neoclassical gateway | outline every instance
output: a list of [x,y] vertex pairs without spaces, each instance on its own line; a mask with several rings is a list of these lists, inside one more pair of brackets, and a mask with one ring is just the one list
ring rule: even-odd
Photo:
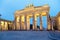
[[[45,16],[46,16],[47,20],[47,26],[46,30],[60,30],[60,12],[58,13],[59,14],[54,17],[52,17],[49,15],[49,11],[50,7],[48,5],[40,6],[34,7],[36,6],[30,5],[28,7],[27,5],[24,9],[20,10],[17,10],[14,15],[15,17],[14,21],[4,20],[6,19],[0,19],[0,30],[31,30],[30,22],[30,18],[33,18],[32,30],[44,30],[43,26],[42,23],[43,25],[42,21],[42,17]],[[40,26],[41,27],[37,28],[37,17],[41,18],[40,19]]]
[[30,6],[25,6],[27,7],[21,10],[16,11],[15,14],[15,22],[16,30],[30,30],[30,18],[33,18],[33,25],[32,30],[38,30],[37,27],[37,21],[36,23],[37,19],[35,18],[40,17],[40,26],[39,30],[43,30],[42,23],[42,16],[46,16],[47,18],[47,30],[52,30],[51,19],[49,15],[49,11],[50,7],[47,5],[34,7],[33,5],[28,5]]

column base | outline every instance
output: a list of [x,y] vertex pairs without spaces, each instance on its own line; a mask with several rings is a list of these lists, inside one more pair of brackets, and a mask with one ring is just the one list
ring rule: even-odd
[[41,32],[43,29],[44,28],[40,28]]
[[40,29],[40,31],[43,31],[43,29]]
[[52,31],[52,29],[47,29],[47,31]]

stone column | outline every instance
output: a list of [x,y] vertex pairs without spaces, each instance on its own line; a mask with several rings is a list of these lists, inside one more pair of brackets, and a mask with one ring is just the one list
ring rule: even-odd
[[0,31],[1,29],[1,19],[0,21]]
[[21,15],[19,21],[20,27],[20,31],[21,29]]
[[23,27],[22,16],[19,18],[21,18],[20,23],[20,27],[21,25],[20,30],[23,30]]
[[17,30],[17,17],[15,17],[15,30]]
[[0,22],[0,30],[2,30],[1,23],[1,19]]
[[47,30],[51,30],[52,28],[51,27],[51,23],[49,14],[47,12]]
[[25,14],[24,16],[23,26],[23,30],[26,30],[25,21]]
[[40,30],[43,30],[42,23],[42,15],[40,13]]
[[4,22],[4,29],[2,30],[6,30],[5,25],[5,20]]
[[36,15],[33,14],[33,30],[37,30],[37,26],[36,23],[37,23],[36,20],[37,22]]
[[16,18],[16,30],[20,30],[20,16]]
[[55,30],[53,28],[53,24],[52,26],[52,30]]
[[27,30],[27,15],[25,15],[25,30]]
[[[21,18],[21,30],[26,30],[27,29],[26,27],[29,27],[27,26],[29,23],[28,23],[28,19],[27,16],[24,16],[24,18]],[[29,26],[30,26],[30,25]]]
[[53,22],[54,22],[52,18],[51,22],[52,30],[54,30],[53,27]]
[[0,26],[2,26],[2,30],[4,30],[4,21],[2,21],[2,25]]
[[15,31],[17,27],[16,24],[17,26],[16,22],[16,18],[17,20],[16,16],[14,21]]
[[53,22],[51,22],[52,24],[51,23],[52,27],[52,30],[54,30],[53,27]]
[[30,25],[29,16],[27,14],[25,17],[25,21],[26,25],[25,23],[26,29],[26,30],[30,30]]

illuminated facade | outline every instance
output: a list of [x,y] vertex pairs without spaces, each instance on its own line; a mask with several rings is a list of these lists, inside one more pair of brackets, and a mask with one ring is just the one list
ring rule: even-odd
[[8,20],[2,19],[0,19],[0,30],[12,30],[13,26],[13,22]]
[[54,16],[56,17],[51,17],[51,22],[52,30],[60,30],[60,13],[59,11],[58,15]]
[[60,30],[60,11],[56,17],[56,22],[57,20],[56,24],[59,31]]
[[49,6],[47,5],[35,7],[32,5],[30,5],[25,8],[26,9],[16,11],[15,14],[15,24],[16,30],[30,30],[30,18],[33,18],[33,25],[32,30],[37,30],[37,21],[36,23],[37,19],[35,18],[40,17],[40,29],[38,30],[43,30],[42,23],[42,16],[46,16],[47,18],[47,30],[51,30],[52,29],[51,24],[51,22],[49,14]]

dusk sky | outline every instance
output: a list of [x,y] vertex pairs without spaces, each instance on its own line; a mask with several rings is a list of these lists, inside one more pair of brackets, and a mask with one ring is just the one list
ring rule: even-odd
[[[26,5],[33,4],[34,6],[41,6],[47,4],[50,6],[50,11],[49,11],[50,16],[56,16],[58,12],[60,11],[60,0],[0,0],[0,13],[2,15],[1,18],[3,18],[3,19],[7,19],[7,20],[14,20],[14,14],[16,10],[21,10],[21,9],[24,9],[26,7]],[[31,23],[32,23],[32,20]],[[38,22],[40,22],[38,21]],[[44,23],[46,22],[46,21]],[[38,23],[38,24],[40,24]]]

